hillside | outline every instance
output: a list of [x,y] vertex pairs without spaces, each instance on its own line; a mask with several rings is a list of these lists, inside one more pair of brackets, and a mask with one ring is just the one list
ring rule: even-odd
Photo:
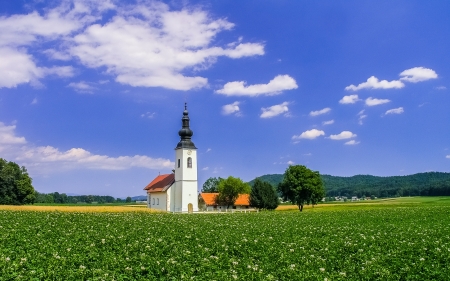
[[[450,196],[450,173],[436,172],[428,172],[404,176],[398,176],[382,177],[367,175],[357,175],[350,177],[343,177],[327,175],[321,175],[325,188],[327,196],[356,196],[360,197],[373,195],[379,197],[412,196]],[[261,180],[266,181],[275,186],[283,180],[283,174],[270,174],[259,177]],[[248,183],[252,185],[254,180]]]

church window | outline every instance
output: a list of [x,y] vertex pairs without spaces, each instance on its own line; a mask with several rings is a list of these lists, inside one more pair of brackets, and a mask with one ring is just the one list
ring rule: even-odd
[[159,198],[157,198],[157,205],[159,205]]
[[181,160],[179,158],[178,160],[178,168],[180,168],[181,164]]
[[155,205],[155,199],[154,197],[152,201],[153,205]]
[[187,159],[187,166],[188,168],[192,168],[192,159],[193,158],[189,157]]

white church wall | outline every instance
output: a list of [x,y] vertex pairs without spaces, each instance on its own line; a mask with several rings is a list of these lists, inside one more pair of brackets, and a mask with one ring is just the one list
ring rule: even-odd
[[149,200],[150,208],[163,211],[167,211],[167,196],[166,192],[152,192],[150,195],[151,202]]

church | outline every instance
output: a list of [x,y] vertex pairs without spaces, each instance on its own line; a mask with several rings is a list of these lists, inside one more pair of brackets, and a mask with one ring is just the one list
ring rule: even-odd
[[175,168],[171,174],[159,175],[144,188],[147,192],[147,203],[149,208],[171,212],[188,212],[190,213],[198,211],[198,202],[197,157],[197,149],[192,141],[193,132],[190,128],[190,121],[187,109],[186,103],[182,119],[182,127],[179,131],[180,140],[175,149]]

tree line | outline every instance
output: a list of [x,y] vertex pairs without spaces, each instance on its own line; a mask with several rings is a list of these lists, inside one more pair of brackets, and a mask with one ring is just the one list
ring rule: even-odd
[[[382,198],[404,196],[450,196],[450,173],[436,172],[427,172],[404,176],[398,176],[382,177],[367,175],[357,175],[350,177],[343,177],[327,175],[320,175],[324,185],[325,191],[327,197],[342,196],[350,197],[355,196],[359,198],[364,197],[377,197]],[[259,177],[259,179],[266,181],[276,186],[283,181],[284,174],[271,174]],[[252,184],[254,180],[249,183]]]
[[86,204],[95,203],[100,203],[98,204],[107,203],[129,203],[132,201],[131,197],[128,197],[124,200],[120,198],[115,198],[111,196],[89,195],[83,195],[69,196],[64,193],[60,193],[56,192],[52,193],[46,193],[48,194],[36,192],[36,198],[34,203],[48,203],[65,204],[69,204],[88,203]]

